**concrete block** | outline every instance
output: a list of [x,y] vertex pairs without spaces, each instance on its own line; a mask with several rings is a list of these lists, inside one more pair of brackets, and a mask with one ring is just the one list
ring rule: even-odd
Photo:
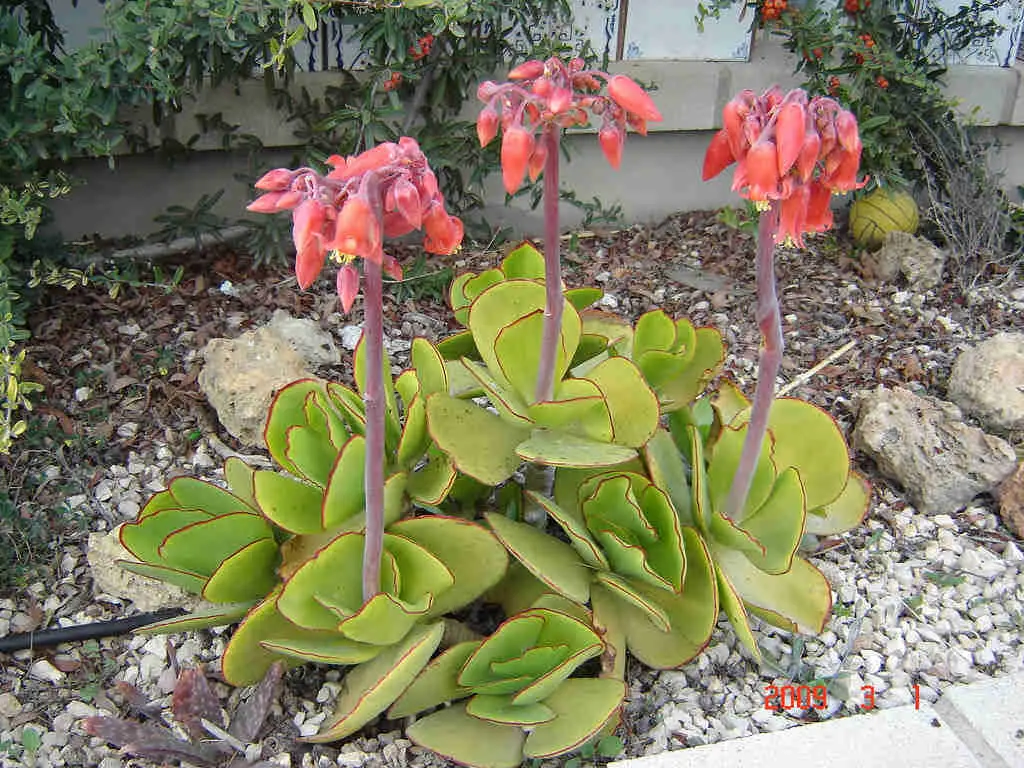
[[986,768],[1010,768],[1024,765],[1024,674],[1017,675],[950,688],[945,692],[935,708],[961,739],[981,757]]
[[612,763],[611,768],[754,768],[779,765],[827,766],[831,768],[863,768],[867,766],[898,766],[905,768],[990,768],[979,761],[936,711],[927,703],[920,708],[900,707],[715,744]]

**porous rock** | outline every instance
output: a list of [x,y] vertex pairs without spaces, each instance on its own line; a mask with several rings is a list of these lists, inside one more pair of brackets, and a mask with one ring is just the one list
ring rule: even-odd
[[176,586],[129,572],[120,566],[118,560],[136,560],[120,543],[119,527],[108,533],[93,532],[88,536],[87,557],[90,568],[95,593],[131,601],[140,612],[147,612],[172,607],[179,607],[192,610],[199,606],[201,602],[198,597]]
[[988,428],[996,432],[1024,429],[1024,333],[1000,333],[962,352],[955,362],[948,384],[948,396],[966,412],[976,417]]
[[929,289],[941,284],[946,260],[946,254],[928,239],[909,233],[900,231],[890,231],[886,236],[884,243],[878,251],[872,255],[873,267],[872,271],[880,280],[893,280],[897,274],[902,274],[911,286],[920,289]]
[[330,334],[324,330],[315,322],[307,318],[294,318],[284,309],[276,309],[267,326],[290,345],[307,362],[314,365],[330,365],[338,362],[339,352]]
[[293,381],[310,375],[307,362],[293,346],[268,325],[255,330],[247,332],[234,339],[210,339],[204,350],[205,364],[198,378],[199,386],[216,412],[225,429],[246,446],[263,446],[262,433],[270,405],[276,392]]
[[1024,538],[1024,461],[1018,465],[1015,472],[1003,482],[999,489],[1000,516],[1007,527],[1019,538]]
[[901,485],[914,505],[923,512],[934,514],[956,512],[978,495],[991,492],[1015,470],[1016,454],[1008,442],[965,423],[960,410],[953,404],[935,398],[919,396],[901,387],[889,389],[880,385],[876,390],[860,393],[858,420],[853,433],[853,444],[873,458],[881,472]]

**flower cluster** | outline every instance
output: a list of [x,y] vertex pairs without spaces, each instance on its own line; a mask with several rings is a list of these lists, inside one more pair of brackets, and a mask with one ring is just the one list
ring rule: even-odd
[[[662,116],[646,92],[628,76],[584,69],[584,61],[577,57],[566,63],[554,57],[545,62],[531,60],[517,66],[509,74],[510,82],[499,84],[487,80],[478,87],[478,97],[486,103],[477,120],[477,131],[481,146],[485,146],[497,135],[499,123],[503,132],[501,155],[504,187],[512,195],[518,190],[528,171],[531,180],[535,181],[545,166],[547,146],[535,139],[536,133],[549,125],[559,129],[589,124],[591,114],[603,118],[598,137],[602,150],[613,168],[619,168],[627,125],[642,134],[646,134],[648,122],[660,121]],[[600,94],[602,79],[607,85],[607,95]]]
[[803,233],[824,231],[832,226],[830,193],[842,193],[863,187],[866,181],[857,182],[857,176],[862,148],[855,116],[830,98],[820,96],[810,100],[801,88],[785,94],[775,85],[760,96],[750,90],[743,91],[727,104],[723,111],[723,127],[713,138],[704,160],[703,179],[711,179],[733,163],[737,163],[732,188],[742,196],[766,207],[773,201],[780,202],[780,220],[776,239],[788,244],[803,245]]
[[352,263],[357,256],[376,262],[397,279],[401,277],[401,270],[395,259],[383,253],[383,237],[400,237],[420,228],[425,232],[424,248],[431,253],[451,254],[461,245],[463,234],[462,220],[447,213],[437,180],[417,142],[410,137],[401,137],[397,143],[383,143],[358,155],[345,158],[335,154],[326,161],[333,169],[325,176],[309,168],[272,170],[259,179],[254,186],[265,193],[247,207],[250,212],[265,213],[293,210],[293,237],[296,250],[296,277],[302,289],[311,285],[323,266],[329,251],[341,265],[337,280],[338,291],[345,311],[349,310],[358,291],[359,274]]

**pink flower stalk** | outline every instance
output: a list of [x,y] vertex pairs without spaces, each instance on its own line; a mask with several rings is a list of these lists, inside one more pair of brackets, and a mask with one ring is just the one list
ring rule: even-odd
[[756,387],[742,453],[723,512],[729,519],[742,520],[754,472],[767,429],[768,419],[783,350],[780,309],[776,291],[773,261],[775,243],[804,247],[803,234],[825,231],[832,226],[831,195],[862,188],[867,180],[856,181],[862,149],[855,117],[831,98],[817,97],[809,100],[804,90],[796,89],[784,95],[776,85],[760,96],[748,89],[741,92],[723,108],[723,128],[713,136],[704,160],[703,177],[706,181],[736,162],[732,188],[762,209],[758,232],[757,271],[757,317],[763,340]]
[[[566,63],[556,57],[543,62],[533,59],[511,69],[507,83],[482,82],[477,95],[485,104],[477,120],[477,131],[481,146],[487,146],[502,129],[501,157],[503,184],[507,194],[515,194],[527,176],[534,182],[544,172],[545,238],[544,242],[546,297],[543,338],[535,401],[547,401],[553,397],[555,363],[562,316],[562,301],[559,253],[558,200],[558,154],[560,133],[563,128],[587,125],[592,115],[601,117],[602,123],[598,133],[600,147],[613,168],[619,168],[627,126],[645,135],[648,122],[660,121],[662,116],[647,93],[628,76],[584,69],[583,59],[575,58]],[[601,94],[602,80],[606,84],[607,94]]]
[[320,273],[329,252],[340,266],[335,284],[344,312],[349,312],[359,291],[360,275],[353,262],[362,257],[366,276],[365,335],[367,368],[364,399],[367,420],[365,477],[366,527],[362,580],[364,602],[380,592],[380,568],[383,540],[385,398],[383,379],[383,301],[382,270],[399,280],[402,272],[396,260],[383,252],[383,239],[423,229],[425,250],[448,255],[459,248],[463,235],[463,222],[447,213],[437,181],[416,141],[404,136],[396,143],[385,143],[352,157],[331,156],[327,161],[333,169],[324,176],[309,168],[272,170],[255,183],[264,194],[247,207],[260,214],[292,209],[296,277],[301,288],[308,288]]

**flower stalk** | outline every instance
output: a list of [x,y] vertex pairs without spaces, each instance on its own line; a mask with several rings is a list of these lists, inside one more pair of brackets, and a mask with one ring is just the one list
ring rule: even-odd
[[554,376],[562,322],[563,304],[560,258],[559,217],[559,155],[560,129],[550,124],[544,129],[541,139],[546,145],[543,192],[545,229],[544,252],[546,299],[541,353],[535,398],[538,402],[551,401],[554,396]]
[[774,399],[776,378],[780,369],[784,345],[781,327],[781,315],[774,272],[774,240],[779,224],[779,202],[773,201],[768,209],[760,213],[756,265],[756,284],[757,300],[756,317],[762,338],[762,347],[760,351],[757,378],[750,419],[740,459],[726,503],[725,515],[734,520],[741,520],[766,433],[771,406]]
[[364,399],[367,424],[364,483],[366,510],[366,520],[362,580],[363,601],[368,602],[379,590],[384,527],[384,471],[385,397],[382,366],[379,361],[383,360],[383,287],[381,263],[367,259],[364,264],[366,281],[365,294],[364,338],[368,363]]

